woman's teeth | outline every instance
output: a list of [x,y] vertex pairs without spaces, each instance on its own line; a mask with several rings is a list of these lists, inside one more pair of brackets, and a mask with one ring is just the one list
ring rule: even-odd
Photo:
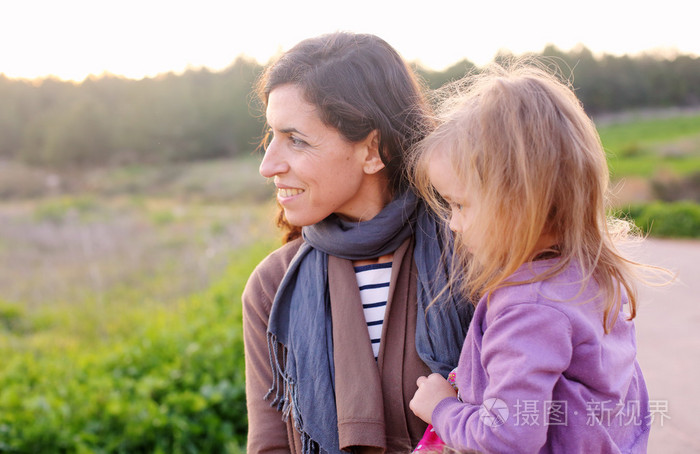
[[284,198],[291,197],[300,194],[305,191],[299,189],[278,188],[278,195]]

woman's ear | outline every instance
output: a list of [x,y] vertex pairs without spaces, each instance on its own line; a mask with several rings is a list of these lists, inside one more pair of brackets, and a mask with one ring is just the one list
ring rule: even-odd
[[379,130],[373,130],[364,140],[362,143],[366,150],[366,154],[364,160],[363,170],[367,175],[375,174],[385,168],[385,164],[383,162],[379,151],[380,141],[380,134]]

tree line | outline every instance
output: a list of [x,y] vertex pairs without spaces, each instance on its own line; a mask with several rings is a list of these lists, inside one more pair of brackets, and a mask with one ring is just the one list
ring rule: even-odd
[[[181,74],[168,73],[157,77],[132,80],[110,75],[89,78],[79,84],[50,78],[38,80],[9,79],[0,73],[0,160],[17,160],[33,165],[52,167],[75,167],[176,162],[235,156],[248,153],[255,149],[263,128],[262,112],[251,94],[253,83],[262,70],[261,64],[239,56],[226,70],[191,69]],[[564,53],[552,45],[534,57],[546,57],[546,61],[559,68],[561,76],[571,81],[586,109],[592,115],[616,112],[629,109],[700,105],[700,57],[685,55],[594,56],[585,46]],[[416,70],[431,89],[480,69],[466,59],[442,71],[436,71],[415,65]],[[507,59],[511,55],[501,54],[494,59]]]

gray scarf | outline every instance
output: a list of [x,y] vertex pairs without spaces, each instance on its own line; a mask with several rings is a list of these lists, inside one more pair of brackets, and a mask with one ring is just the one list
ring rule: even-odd
[[416,330],[416,348],[419,355],[432,371],[446,376],[457,365],[462,344],[473,313],[473,306],[466,301],[454,300],[448,291],[426,314],[426,307],[447,283],[447,264],[440,259],[443,249],[451,250],[451,244],[444,245],[444,226],[433,217],[410,190],[396,198],[371,220],[359,223],[345,221],[333,215],[314,225],[303,228],[304,242],[290,264],[273,301],[268,327],[268,343],[273,374],[273,382],[265,400],[274,395],[271,405],[276,405],[286,419],[291,414],[295,427],[300,433],[304,453],[340,453],[338,435],[332,336],[332,325],[327,277],[329,254],[349,260],[371,259],[393,252],[411,235],[415,236],[414,258],[418,272],[418,316]]

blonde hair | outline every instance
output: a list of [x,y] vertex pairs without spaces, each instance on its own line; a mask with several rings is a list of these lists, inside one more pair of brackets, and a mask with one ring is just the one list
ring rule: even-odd
[[454,256],[466,270],[455,282],[475,301],[499,288],[524,282],[505,281],[522,265],[534,259],[541,252],[534,249],[543,234],[555,238],[559,260],[553,268],[525,282],[535,282],[557,275],[572,263],[578,263],[586,275],[581,287],[591,277],[598,283],[604,302],[603,323],[606,333],[613,327],[622,303],[621,285],[628,295],[630,320],[636,315],[637,299],[632,277],[637,263],[623,257],[615,245],[616,240],[633,236],[630,224],[623,220],[608,218],[606,214],[606,198],[609,176],[605,154],[595,127],[572,90],[557,78],[531,61],[516,61],[507,66],[493,64],[449,87],[450,97],[445,100],[439,110],[438,127],[414,148],[412,158],[412,179],[419,192],[432,208],[448,221],[451,215],[449,209],[431,185],[428,176],[428,163],[439,153],[446,157],[463,184],[479,201],[469,215],[475,220],[465,235],[475,232],[478,246],[473,253],[466,250],[458,232]]

